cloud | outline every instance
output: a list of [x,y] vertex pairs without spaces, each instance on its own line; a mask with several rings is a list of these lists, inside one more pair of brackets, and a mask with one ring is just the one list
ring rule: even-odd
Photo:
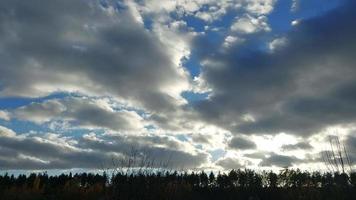
[[188,168],[188,169],[196,167],[206,162],[207,162],[207,154],[196,150],[188,144],[186,144],[171,137],[161,136],[143,136],[125,137],[114,135],[110,137],[105,141],[95,140],[86,138],[80,143],[81,147],[93,149],[94,151],[111,152],[122,152],[127,155],[131,155],[133,152],[131,151],[137,151],[138,156],[143,155],[152,162],[154,162],[154,166],[159,167],[163,167],[162,164],[168,165],[168,167],[176,168],[182,168],[180,169]]
[[300,2],[298,1],[300,0],[292,0],[291,9],[290,7],[291,12],[295,12],[298,11]]
[[262,160],[259,165],[261,166],[272,167],[270,166],[285,167],[291,167],[292,165],[300,162],[300,159],[296,158],[298,157],[292,156],[281,155],[273,153],[270,156]]
[[230,157],[227,157],[219,159],[216,163],[217,165],[223,167],[223,168],[228,170],[233,169],[237,169],[245,167],[247,167],[240,163],[240,161],[236,158]]
[[297,142],[299,143],[293,144],[284,145],[280,148],[282,148],[282,150],[286,151],[301,150],[311,150],[313,147],[307,142]]
[[269,14],[273,9],[276,2],[276,0],[247,0],[246,3],[247,1],[246,9],[250,12],[254,14],[261,15]]
[[345,145],[345,149],[350,159],[350,161],[352,164],[356,163],[356,137],[351,134],[355,133],[353,132],[346,138]]
[[64,138],[64,141],[57,137],[46,138],[44,137],[29,137],[12,134],[10,135],[1,130],[0,148],[8,153],[2,154],[0,158],[1,162],[0,169],[41,169],[81,167],[99,168],[98,164],[103,162],[110,157],[103,155],[101,155],[95,152],[91,152],[87,150],[78,149],[71,145]]
[[206,21],[210,23],[214,21],[219,20],[223,16],[229,11],[238,11],[248,13],[255,15],[264,15],[268,14],[273,10],[276,0],[224,0],[220,1],[210,0],[191,0],[189,1],[185,0],[167,1],[163,2],[158,0],[150,0],[148,1],[142,1],[140,5],[142,11],[151,14],[161,14],[166,13],[170,14],[174,13],[179,16],[193,16]]
[[293,20],[291,23],[292,26],[297,26],[300,22],[300,20]]
[[229,35],[229,36],[226,37],[224,42],[223,45],[226,48],[228,48],[232,46],[237,44],[242,43],[245,41],[243,40],[245,39],[234,36]]
[[193,141],[196,143],[201,144],[210,144],[211,142],[210,140],[212,139],[210,135],[200,134],[192,134],[191,136]]
[[248,34],[255,33],[261,31],[269,31],[270,29],[267,23],[267,19],[265,16],[253,17],[247,14],[242,17],[238,17],[236,21],[232,24],[231,29],[231,31],[242,34]]
[[0,126],[0,136],[11,137],[16,136],[16,133],[10,129],[6,128],[7,127]]
[[244,157],[255,159],[261,159],[266,158],[269,154],[265,152],[253,152],[255,153],[250,153],[244,154]]
[[10,119],[10,116],[8,112],[6,111],[4,111],[0,110],[0,119],[7,121],[11,120]]
[[354,134],[353,133],[354,132],[350,133],[351,134],[347,137],[346,142],[347,147],[351,149],[349,150],[356,151],[356,137],[352,135]]
[[[188,1],[165,2],[157,1],[123,2],[117,7],[113,4],[82,0],[74,2],[65,0],[52,3],[44,3],[39,1],[27,2],[2,1],[0,5],[3,14],[0,19],[0,53],[4,64],[0,67],[1,91],[2,96],[33,97],[39,97],[46,96],[55,92],[73,92],[88,96],[109,96],[120,102],[150,114],[152,122],[163,128],[176,130],[182,127],[187,128],[185,119],[197,118],[187,109],[182,107],[188,103],[180,94],[184,91],[192,90],[194,85],[188,72],[182,65],[182,59],[190,56],[191,40],[200,34],[193,31],[181,17],[180,12],[187,16],[207,11],[217,19],[231,9],[239,9],[243,12],[259,14],[266,13],[266,9],[259,9],[266,6],[270,8],[274,1],[263,1],[238,0],[233,2],[229,1]],[[52,108],[46,108],[42,111],[38,111],[31,120],[37,123],[46,121],[49,113],[63,112],[59,110],[49,110],[60,107],[47,105]],[[104,124],[96,119],[95,123],[90,121],[90,125],[102,126],[118,129],[112,124]],[[29,117],[19,111],[18,118],[29,119]],[[147,18],[152,19],[152,24],[147,24]],[[83,123],[89,123],[87,118]],[[171,16],[177,16],[174,20]]]
[[[289,42],[272,54],[265,50],[261,50],[258,38],[252,37],[235,47],[230,47],[228,51],[213,54],[209,49],[216,49],[213,44],[201,38],[195,40],[195,48],[201,50],[199,55],[203,65],[200,77],[207,83],[211,91],[208,99],[195,103],[194,108],[206,122],[211,123],[231,131],[232,133],[255,134],[277,134],[282,132],[299,135],[309,136],[318,132],[329,126],[353,123],[356,116],[355,97],[354,92],[356,81],[354,63],[356,62],[355,57],[352,53],[356,51],[355,38],[356,28],[350,25],[356,16],[351,7],[355,6],[351,0],[345,5],[341,6],[321,16],[305,20],[284,36]],[[245,115],[251,116],[252,121],[243,119]]]
[[[256,153],[241,155],[244,160],[262,160],[261,166],[287,166],[302,163],[297,157],[281,154],[280,150],[312,150],[311,145],[296,136],[305,138],[318,133],[329,126],[354,124],[356,117],[355,76],[355,28],[351,25],[356,15],[352,9],[356,5],[352,1],[329,12],[312,18],[294,21],[289,32],[281,34],[272,31],[268,16],[274,8],[276,0],[191,0],[161,1],[157,0],[125,1],[117,3],[89,0],[44,2],[36,0],[30,2],[5,0],[0,2],[0,91],[1,97],[43,97],[21,107],[0,111],[1,125],[27,130],[22,135],[0,125],[0,164],[2,169],[44,169],[81,167],[86,168],[97,168],[99,164],[110,162],[114,158],[118,160],[127,158],[134,146],[142,157],[154,158],[157,165],[169,161],[171,166],[192,168],[215,165],[225,168],[244,167],[243,160],[238,158],[239,150],[255,150]],[[296,143],[271,136],[281,134],[294,134]],[[30,131],[31,127],[21,127],[28,122],[33,122],[42,132]],[[186,92],[198,93],[198,100],[183,96]],[[56,92],[66,95],[58,97],[45,97]],[[199,72],[188,72],[195,66]],[[47,133],[48,129],[61,134]],[[303,163],[312,161],[307,157]],[[258,137],[266,137],[259,141]]]
[[111,5],[104,7],[96,1],[68,1],[44,2],[36,0],[32,2],[14,1],[2,1],[0,5],[2,14],[0,18],[0,52],[3,64],[0,69],[2,96],[14,96],[33,97],[44,96],[58,91],[83,93],[89,95],[108,96],[127,101],[139,107],[155,112],[174,110],[176,106],[182,104],[181,91],[189,87],[189,77],[182,67],[171,62],[172,58],[167,46],[153,33],[146,30],[142,23],[137,22],[128,9],[115,10]]
[[[132,157],[135,152],[138,158],[144,158],[151,162],[154,167],[160,167],[164,164],[172,168],[191,168],[199,166],[207,161],[207,154],[197,151],[188,151],[187,144],[183,144],[178,141],[171,138],[155,136],[156,137],[144,136],[139,136],[132,138],[126,138],[122,136],[108,136],[107,138],[93,134],[88,134],[78,138],[66,137],[51,133],[43,134],[35,134],[19,135],[4,127],[0,127],[0,152],[2,152],[0,156],[0,169],[57,169],[88,168],[99,169],[103,167],[114,167],[112,161],[113,159],[117,165],[122,166],[121,161]],[[136,165],[137,167],[143,159],[138,159]]]
[[242,150],[254,149],[256,148],[256,144],[252,141],[244,138],[242,137],[233,137],[228,144],[229,147],[233,149]]
[[268,45],[269,48],[272,52],[278,49],[279,48],[284,47],[282,46],[286,45],[287,41],[286,38],[282,37],[281,38],[277,38],[271,41]]
[[50,100],[40,103],[32,103],[26,106],[21,107],[15,110],[14,115],[17,118],[22,120],[31,121],[39,124],[44,123],[50,121],[54,118],[57,117],[66,110],[66,107],[59,101],[61,100]]
[[32,103],[26,106],[21,107],[14,110],[14,116],[19,119],[33,122],[39,124],[43,124],[47,122],[60,121],[67,121],[75,127],[100,128],[108,129],[125,132],[142,131],[145,125],[143,118],[134,111],[124,110],[126,109],[114,110],[105,100],[99,99],[92,99],[85,97],[68,97],[60,99],[53,99],[38,103]]

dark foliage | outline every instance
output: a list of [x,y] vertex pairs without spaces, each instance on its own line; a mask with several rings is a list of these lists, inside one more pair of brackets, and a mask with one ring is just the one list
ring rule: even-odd
[[88,200],[92,199],[143,200],[147,199],[158,200],[167,200],[182,199],[186,200],[213,199],[245,199],[249,200],[278,199],[300,200],[304,199],[319,200],[356,199],[356,173],[344,174],[346,173],[329,173],[309,172],[297,170],[290,170],[286,169],[277,174],[273,172],[262,172],[258,173],[251,170],[233,170],[228,173],[219,173],[217,174],[201,172],[184,173],[167,171],[143,172],[139,171],[134,173],[116,172],[110,177],[105,173],[101,175],[97,174],[84,173],[72,175],[73,174],[63,174],[56,176],[49,176],[45,173],[39,174],[23,175],[15,176],[7,174],[0,176],[0,199],[5,200],[31,200],[64,199]]

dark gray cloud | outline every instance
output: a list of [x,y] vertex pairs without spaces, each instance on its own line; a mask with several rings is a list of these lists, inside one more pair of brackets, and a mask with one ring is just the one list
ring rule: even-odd
[[293,165],[293,164],[297,164],[301,162],[301,160],[294,156],[278,155],[280,154],[271,153],[270,156],[262,160],[259,164],[261,166],[269,167],[273,166],[282,167],[289,167]]
[[28,136],[22,135],[17,135],[10,130],[3,127],[0,128],[0,146],[2,150],[8,152],[0,157],[1,161],[0,168],[3,169],[49,169],[72,168],[76,168],[80,167],[85,168],[100,168],[102,164],[106,163],[112,158],[120,158],[120,156],[111,154],[104,154],[97,152],[90,151],[90,149],[80,149],[71,144],[72,141],[54,134]]
[[233,149],[244,150],[250,149],[254,149],[256,148],[256,144],[252,141],[241,137],[233,137],[228,144],[229,147]]
[[43,102],[34,103],[18,108],[13,111],[13,117],[23,120],[42,124],[46,122],[52,122],[57,120],[69,122],[72,125],[77,127],[100,128],[104,128],[119,131],[140,131],[144,128],[143,118],[133,111],[129,111],[124,109],[120,110],[114,110],[107,102],[84,97],[67,97],[65,98],[48,100]]
[[353,134],[356,132],[352,132],[348,138],[347,137],[346,144],[347,148],[351,150],[351,151],[355,151],[356,153],[356,136]]
[[114,167],[112,160],[119,166],[127,166],[127,162],[120,162],[136,156],[137,162],[134,166],[139,166],[144,157],[146,162],[153,162],[152,167],[161,167],[164,165],[171,168],[191,168],[198,167],[207,161],[207,154],[198,151],[194,152],[189,152],[184,149],[185,145],[171,138],[155,136],[139,136],[131,137],[117,136],[99,137],[94,134],[89,134],[77,139],[73,138],[68,138],[54,134],[17,135],[10,130],[0,126],[0,152],[2,152],[0,159],[0,169],[59,169],[82,168],[91,168]]
[[192,139],[195,143],[205,144],[209,144],[211,143],[210,139],[211,141],[211,136],[209,135],[207,135],[196,133],[191,135]]
[[[137,152],[137,156],[139,160],[143,157],[149,161],[154,162],[153,165],[156,167],[165,167],[162,165],[166,165],[166,167],[178,169],[189,169],[197,167],[201,164],[207,162],[207,154],[200,152],[193,152],[195,153],[183,151],[184,147],[176,141],[170,139],[165,137],[145,137],[139,136],[127,137],[115,136],[110,138],[110,142],[106,141],[90,140],[87,139],[82,141],[80,145],[84,148],[89,148],[95,151],[104,152],[121,152],[125,155],[129,156],[133,154],[131,153]],[[140,164],[138,160],[138,165]]]
[[313,147],[307,142],[297,142],[299,143],[293,144],[284,145],[280,148],[285,151],[300,150],[311,150]]
[[266,157],[268,154],[269,156],[268,152],[253,152],[255,153],[250,153],[244,154],[244,157],[255,159],[262,159]]
[[97,95],[110,95],[122,100],[127,100],[138,106],[153,111],[174,111],[179,101],[174,95],[179,96],[180,88],[187,84],[188,79],[182,68],[173,63],[171,56],[166,47],[155,34],[146,30],[141,23],[139,23],[128,9],[116,11],[103,8],[98,1],[73,1],[67,0],[61,1],[45,2],[37,0],[33,1],[6,1],[0,1],[0,56],[2,61],[0,66],[1,92],[2,96],[43,96],[58,91],[66,91]]
[[241,164],[239,160],[235,158],[227,157],[225,158],[220,159],[215,163],[219,166],[223,167],[223,168],[228,170],[233,169],[237,169],[241,168],[246,167],[246,165]]
[[343,145],[345,145],[345,149],[350,159],[350,162],[354,164],[356,163],[356,136],[353,134],[356,132],[352,132],[348,137]]
[[[228,129],[235,133],[251,134],[256,133],[274,134],[280,132],[284,132],[302,135],[310,135],[330,125],[352,123],[356,117],[356,100],[355,96],[356,76],[355,59],[356,43],[355,37],[356,31],[354,24],[356,15],[352,8],[356,5],[354,1],[349,2],[321,16],[305,20],[295,27],[285,36],[287,43],[281,47],[276,49],[272,52],[260,51],[260,40],[254,38],[220,53],[210,51],[214,45],[208,47],[209,43],[202,38],[196,42],[196,49],[201,49],[200,54],[203,65],[201,77],[206,81],[213,91],[209,99],[197,103],[194,107],[206,121]],[[243,116],[247,114],[253,116],[254,120],[245,120]]]

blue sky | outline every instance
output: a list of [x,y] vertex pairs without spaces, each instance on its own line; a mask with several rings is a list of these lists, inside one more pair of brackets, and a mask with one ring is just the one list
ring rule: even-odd
[[172,167],[221,170],[244,167],[264,169],[278,169],[285,166],[317,169],[324,166],[320,156],[320,151],[328,149],[328,137],[335,134],[350,149],[352,156],[356,158],[354,138],[356,111],[353,93],[355,82],[355,59],[352,53],[355,48],[353,2],[345,0],[247,0],[222,1],[202,0],[97,1],[93,0],[57,1],[52,4],[40,1],[27,2],[5,1],[0,2],[0,44],[0,151],[0,170],[46,170],[95,169],[97,163],[109,166],[108,160],[128,157],[130,146],[164,160],[173,157]]

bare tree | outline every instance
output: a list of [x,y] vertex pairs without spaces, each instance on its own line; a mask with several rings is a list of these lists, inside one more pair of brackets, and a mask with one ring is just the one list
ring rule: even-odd
[[347,172],[348,169],[351,174],[352,170],[352,163],[349,156],[348,152],[344,144],[340,143],[339,137],[337,136],[329,136],[329,149],[322,152],[322,158],[328,170],[334,172],[343,173]]

